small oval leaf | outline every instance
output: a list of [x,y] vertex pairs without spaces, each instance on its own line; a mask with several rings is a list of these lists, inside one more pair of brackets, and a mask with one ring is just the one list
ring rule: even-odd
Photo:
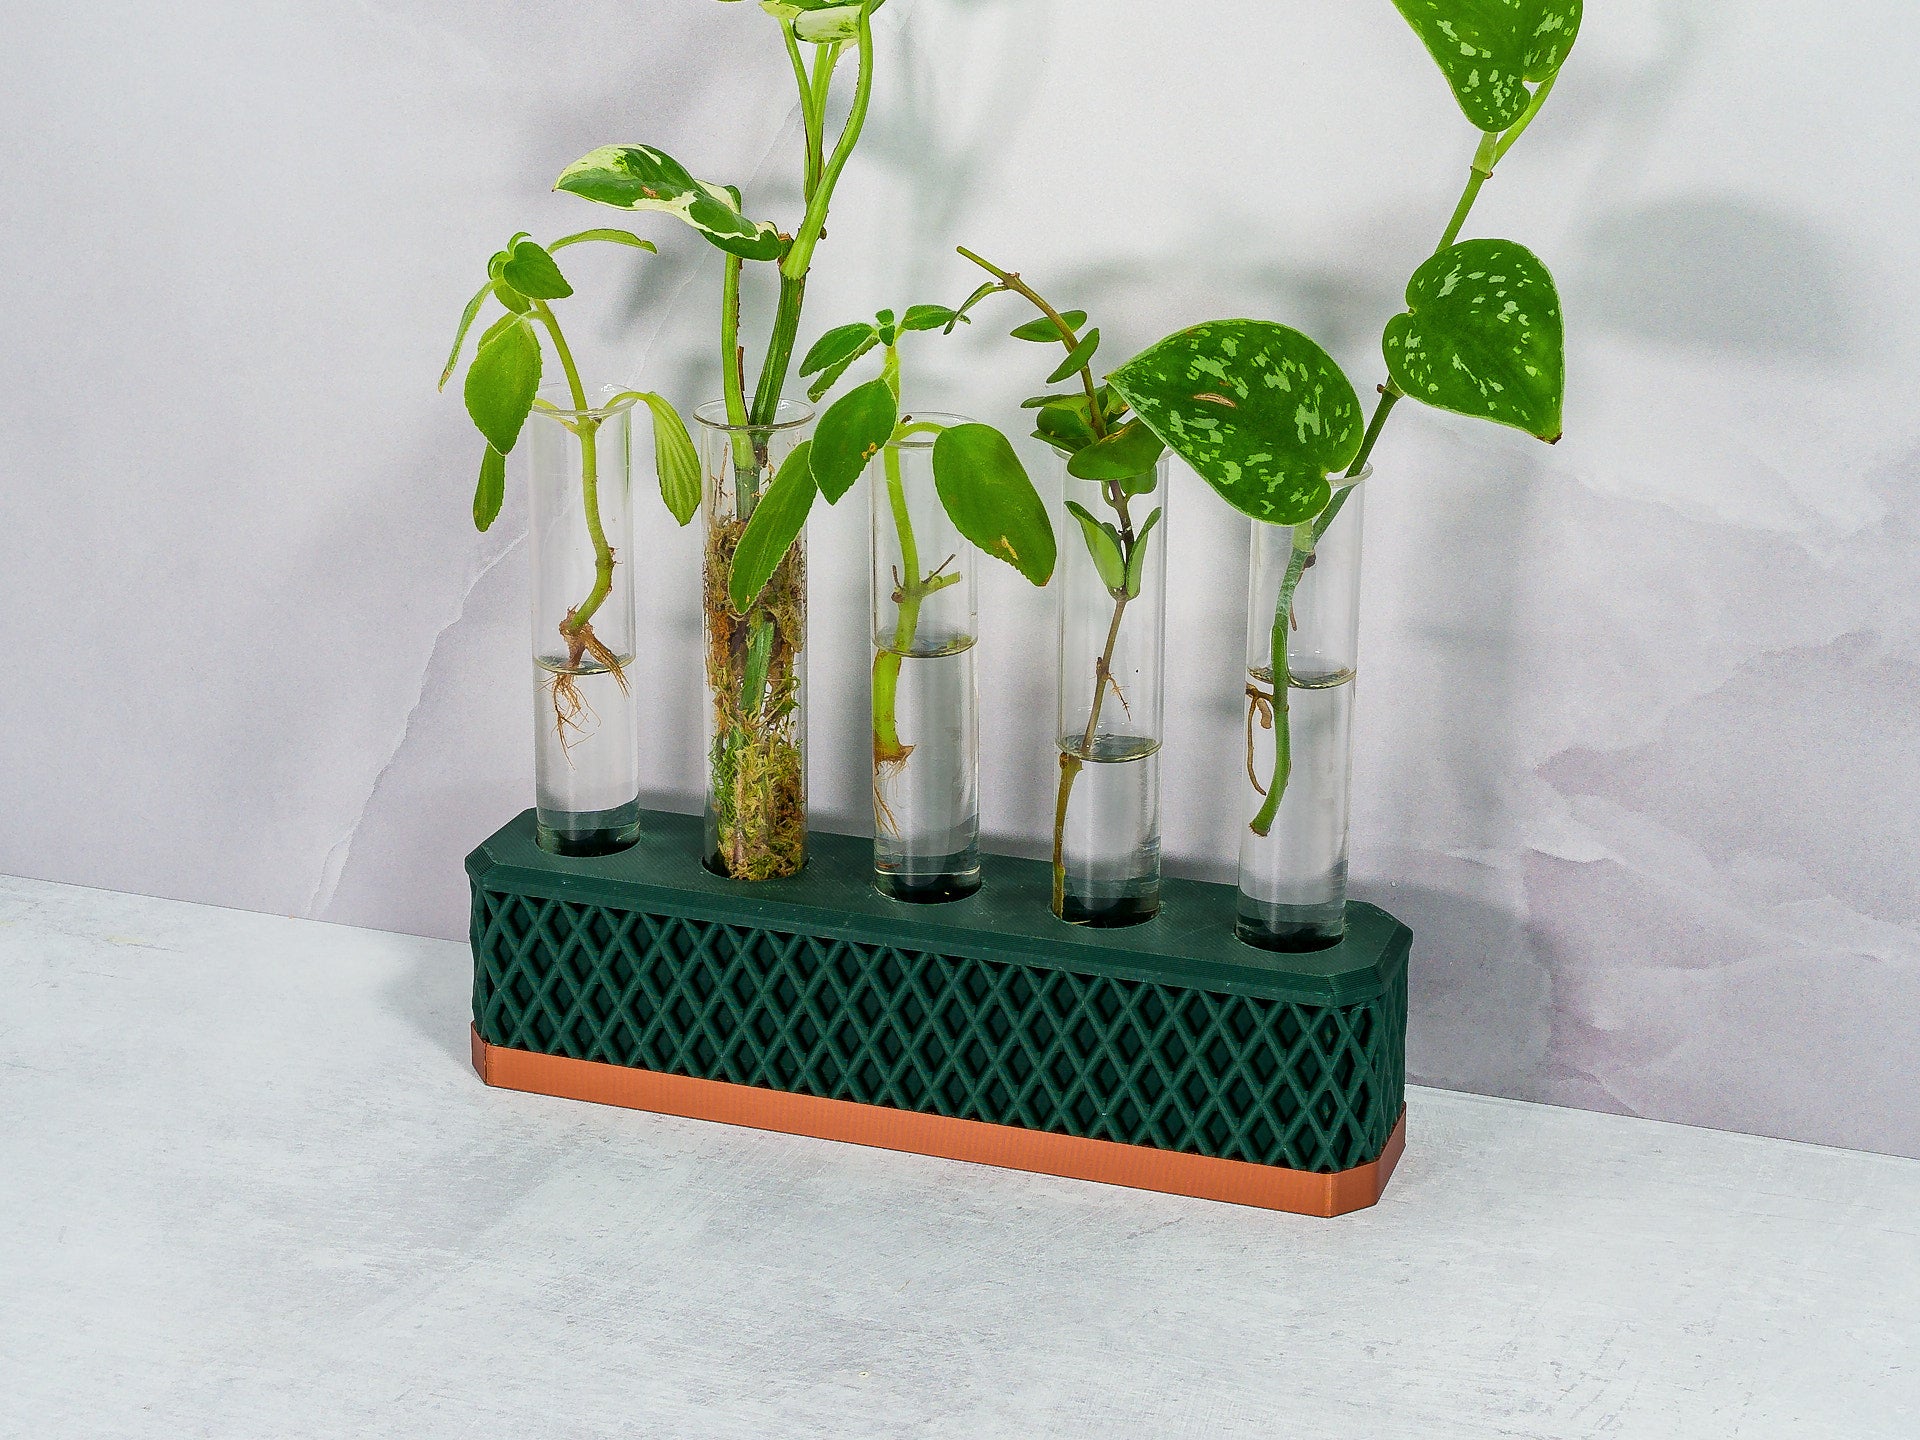
[[1132,551],[1127,557],[1124,580],[1126,593],[1129,599],[1138,599],[1143,588],[1149,537],[1162,515],[1162,508],[1155,507],[1137,534]]
[[[1038,343],[1061,343],[1066,337],[1051,317],[1043,315],[1017,327],[1010,332],[1011,338]],[[1060,318],[1069,330],[1076,330],[1087,320],[1087,313],[1079,310],[1069,310],[1060,314]]]
[[1332,496],[1327,474],[1345,467],[1357,452],[1364,433],[1359,404],[1349,381],[1326,353],[1306,335],[1270,321],[1223,320],[1203,323],[1162,340],[1109,376],[1109,384],[1131,404],[1138,416],[1235,508],[1257,520],[1290,525],[1318,515]]
[[1045,383],[1056,384],[1088,364],[1098,347],[1100,340],[1100,330],[1096,327],[1087,332],[1073,348],[1055,371],[1050,375]]
[[1010,564],[1034,585],[1046,585],[1057,561],[1057,543],[1047,509],[1006,437],[990,425],[967,423],[943,430],[935,440],[933,459],[935,486],[943,507],[961,534],[983,552]]
[[885,381],[877,379],[856,387],[831,406],[819,420],[813,440],[811,466],[814,481],[829,503],[837,503],[890,438],[898,417],[896,400]]
[[1118,532],[1112,525],[1098,519],[1075,501],[1067,500],[1064,506],[1079,524],[1086,544],[1102,583],[1109,592],[1122,592],[1126,586],[1127,569]]
[[541,369],[541,349],[528,323],[517,316],[508,316],[488,332],[469,368],[464,385],[464,400],[474,423],[495,450],[504,455],[512,450],[537,393]]
[[1392,383],[1409,397],[1445,410],[1516,427],[1551,442],[1560,436],[1564,386],[1563,324],[1556,288],[1547,267],[1527,248],[1505,239],[1476,239],[1452,246],[1420,265],[1406,291],[1408,312],[1394,317],[1385,329],[1383,348]]
[[1137,418],[1077,451],[1068,462],[1067,472],[1076,478],[1098,481],[1125,481],[1151,471],[1165,448],[1164,442],[1143,422]]
[[758,501],[736,547],[728,579],[729,598],[736,613],[745,615],[774,573],[803,528],[816,492],[809,465],[810,442],[802,442],[792,451]]
[[479,532],[486,532],[497,517],[503,505],[505,484],[505,456],[488,443],[484,454],[473,501],[473,520]]

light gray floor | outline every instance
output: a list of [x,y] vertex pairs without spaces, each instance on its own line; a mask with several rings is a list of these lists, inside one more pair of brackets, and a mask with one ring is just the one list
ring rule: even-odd
[[1920,1163],[1441,1093],[1411,1095],[1408,1158],[1378,1209],[1323,1222],[488,1090],[467,1066],[467,955],[454,944],[23,881],[0,880],[0,1427],[5,1436],[1295,1436],[1486,1440],[1490,1437],[1917,1437],[1920,1425]]

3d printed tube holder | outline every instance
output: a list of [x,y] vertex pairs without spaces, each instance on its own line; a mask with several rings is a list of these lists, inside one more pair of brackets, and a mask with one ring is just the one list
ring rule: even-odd
[[1352,903],[1346,939],[1317,953],[1270,955],[1235,939],[1233,887],[1169,879],[1158,918],[1120,930],[1065,927],[1049,913],[1050,872],[1045,863],[988,855],[980,893],[945,905],[906,905],[872,889],[870,840],[816,833],[801,875],[752,885],[712,876],[699,864],[699,818],[647,811],[639,845],[613,856],[575,860],[540,851],[528,811],[471,854],[474,1066],[491,1085],[1312,1214],[1341,1214],[1376,1202],[1402,1147],[1408,929],[1372,905]]

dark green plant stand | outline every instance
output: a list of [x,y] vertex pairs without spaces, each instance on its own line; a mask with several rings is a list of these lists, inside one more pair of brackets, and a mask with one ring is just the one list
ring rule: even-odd
[[539,850],[528,811],[471,854],[475,1066],[490,1084],[1311,1213],[1339,1214],[1377,1201],[1402,1144],[1408,929],[1380,910],[1354,902],[1342,944],[1303,955],[1266,954],[1235,939],[1233,888],[1171,879],[1158,918],[1121,931],[1063,926],[1049,914],[1050,870],[1041,862],[987,856],[981,892],[944,906],[903,905],[872,889],[869,840],[813,833],[808,868],[795,878],[747,885],[714,877],[699,864],[699,818],[648,811],[638,845],[608,858],[562,858]]

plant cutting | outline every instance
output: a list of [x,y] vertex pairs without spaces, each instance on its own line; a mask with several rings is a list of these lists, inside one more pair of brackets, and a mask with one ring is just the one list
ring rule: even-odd
[[[588,392],[553,307],[574,293],[554,256],[571,245],[601,241],[652,252],[652,244],[618,228],[569,234],[543,247],[521,232],[490,258],[487,280],[466,305],[440,382],[442,389],[458,369],[468,333],[490,300],[504,312],[481,333],[462,386],[466,409],[486,441],[472,509],[475,525],[488,530],[504,501],[506,461],[535,414],[530,515],[535,557],[535,647],[538,736],[536,778],[541,844],[568,854],[601,853],[632,843],[638,832],[637,746],[628,667],[633,657],[631,575],[618,556],[629,547],[628,426],[631,407],[643,402],[652,410],[657,472],[663,500],[681,525],[692,518],[699,494],[698,461],[688,434],[670,405],[657,394],[611,388]],[[540,394],[544,350],[551,347],[564,382]]]
[[[722,252],[719,335],[723,397],[695,412],[703,430],[704,589],[708,734],[705,857],[710,870],[733,878],[759,880],[797,873],[806,856],[804,733],[805,568],[798,526],[761,585],[739,596],[732,575],[754,511],[768,500],[812,416],[806,408],[784,400],[809,275],[834,192],[863,130],[874,86],[875,60],[871,16],[884,1],[760,0],[779,30],[800,100],[803,213],[791,233],[746,215],[740,189],[701,179],[654,146],[628,144],[599,147],[563,170],[555,188],[619,209],[673,215]],[[741,293],[748,263],[772,266],[778,294],[755,381],[749,390],[746,346],[741,339]],[[854,73],[851,103],[829,150],[829,114],[835,81],[850,60]]]
[[[1406,288],[1406,310],[1388,321],[1382,343],[1388,378],[1365,425],[1353,387],[1331,358],[1307,336],[1281,325],[1253,320],[1210,321],[1161,340],[1108,377],[1110,386],[1229,503],[1256,522],[1249,645],[1247,770],[1254,799],[1242,846],[1239,933],[1252,943],[1278,949],[1312,948],[1338,940],[1344,923],[1349,752],[1359,528],[1356,497],[1388,417],[1402,398],[1523,430],[1551,443],[1559,438],[1564,384],[1563,328],[1558,294],[1546,266],[1526,248],[1507,239],[1459,239],[1480,190],[1540,112],[1579,31],[1581,0],[1394,0],[1438,65],[1464,114],[1481,132],[1465,186],[1434,252],[1415,270]],[[1356,512],[1329,556],[1331,527],[1346,509]],[[1296,731],[1296,703],[1316,744],[1305,752]]]
[[[776,572],[778,560],[801,530],[816,493],[836,504],[877,456],[881,472],[871,489],[873,603],[872,746],[876,884],[886,893],[917,902],[960,898],[978,888],[977,711],[972,652],[976,637],[973,551],[977,549],[1012,566],[1036,586],[1048,583],[1056,560],[1056,540],[1044,505],[1005,435],[993,427],[949,415],[902,413],[900,341],[913,331],[950,330],[966,316],[938,305],[917,305],[827,331],[806,354],[800,374],[815,377],[808,399],[820,402],[863,357],[879,352],[879,375],[849,389],[822,414],[813,439],[796,448],[745,529],[732,570],[732,605],[742,611]],[[903,738],[902,708],[912,722]]]
[[[1082,310],[1061,311],[1021,278],[962,246],[957,252],[990,275],[957,312],[961,317],[991,295],[1012,292],[1040,312],[1011,331],[1013,338],[1064,350],[1044,383],[1078,388],[1037,394],[1022,403],[1035,412],[1035,435],[1066,461],[1065,507],[1083,543],[1070,547],[1060,609],[1059,702],[1056,733],[1059,764],[1052,842],[1052,909],[1062,920],[1098,926],[1135,924],[1157,914],[1159,889],[1158,753],[1161,741],[1165,541],[1153,539],[1165,513],[1165,444],[1109,386],[1096,383],[1092,367],[1101,339]],[[1093,793],[1077,811],[1072,805],[1077,783],[1089,766]]]

